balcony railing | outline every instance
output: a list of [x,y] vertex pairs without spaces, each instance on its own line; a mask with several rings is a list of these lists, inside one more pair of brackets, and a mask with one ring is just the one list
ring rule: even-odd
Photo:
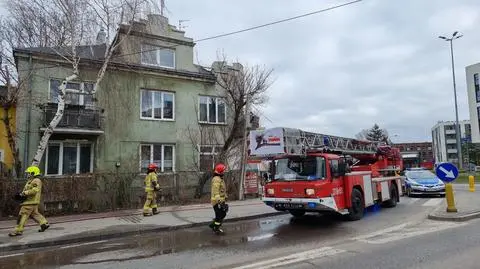
[[[77,129],[98,130],[102,130],[102,118],[100,109],[87,109],[83,107],[65,107],[63,116],[56,128],[68,128]],[[50,105],[44,109],[44,127],[47,127],[54,117],[57,111],[56,105]]]

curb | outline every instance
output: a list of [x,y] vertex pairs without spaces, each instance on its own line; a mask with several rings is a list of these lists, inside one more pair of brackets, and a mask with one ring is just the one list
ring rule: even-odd
[[[132,216],[143,215],[143,213],[140,208],[139,211],[132,214],[131,212],[129,213],[126,212],[108,216],[95,216],[79,218],[75,219],[55,221],[49,223],[52,224],[67,223],[81,221],[95,220],[100,219],[111,218],[115,218],[128,216]],[[189,211],[201,209],[208,209],[211,207],[205,206],[200,206],[196,205],[198,206],[193,206],[190,208],[182,208],[175,210],[176,209],[168,210],[163,210],[165,211],[160,210],[160,213],[170,212]],[[245,204],[233,205],[230,207],[235,207],[255,205],[259,203],[247,203]],[[7,227],[0,227],[0,231],[3,230],[8,230],[12,229],[12,225]],[[24,226],[26,227],[30,227],[39,226],[35,223],[30,223],[26,225]]]
[[[64,245],[75,243],[81,243],[119,238],[135,235],[141,235],[154,232],[158,232],[173,231],[208,225],[210,221],[206,222],[202,222],[173,226],[167,226],[151,228],[147,228],[142,230],[138,230],[103,234],[86,236],[74,238],[58,239],[59,240],[54,239],[50,241],[42,241],[29,243],[17,244],[13,244],[8,246],[0,247],[0,252],[5,252],[48,247]],[[229,223],[260,218],[284,215],[289,214],[285,212],[272,212],[270,213],[266,213],[247,216],[228,219],[224,219],[224,223]]]
[[427,218],[433,220],[444,221],[461,222],[466,221],[477,218],[480,218],[480,211],[475,211],[477,212],[472,212],[457,216],[440,216],[433,214],[429,214]]

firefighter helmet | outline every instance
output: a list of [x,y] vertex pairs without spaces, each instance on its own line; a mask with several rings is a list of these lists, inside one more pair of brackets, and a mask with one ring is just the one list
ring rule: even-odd
[[36,166],[32,166],[28,167],[25,171],[25,173],[26,173],[30,176],[37,176],[41,174],[41,173],[40,169]]
[[148,166],[148,170],[153,170],[158,169],[158,166],[154,163],[150,163]]
[[214,171],[216,174],[223,175],[226,169],[226,166],[224,164],[220,163],[216,165]]

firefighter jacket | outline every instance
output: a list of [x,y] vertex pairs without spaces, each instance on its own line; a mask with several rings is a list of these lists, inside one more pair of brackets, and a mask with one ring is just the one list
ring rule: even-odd
[[225,202],[226,196],[226,188],[224,180],[219,176],[214,176],[212,180],[211,189],[211,204],[214,205],[219,204],[217,203]]
[[21,193],[27,197],[25,201],[21,204],[24,205],[37,205],[40,203],[42,187],[42,181],[38,178],[34,177],[36,178],[30,179],[29,179],[24,187],[23,192]]
[[145,179],[145,192],[147,192],[147,193],[155,191],[155,190],[159,190],[160,187],[158,183],[157,176],[155,172],[151,172],[149,173],[148,173]]

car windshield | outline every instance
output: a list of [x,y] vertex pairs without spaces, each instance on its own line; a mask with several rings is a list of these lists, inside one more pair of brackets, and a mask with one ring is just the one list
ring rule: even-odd
[[424,170],[422,171],[408,171],[406,174],[406,175],[408,178],[417,179],[424,179],[435,178],[436,176],[436,175],[429,171]]
[[322,157],[308,157],[304,158],[298,157],[294,157],[292,158],[288,158],[276,160],[275,163],[276,170],[274,178],[276,180],[287,180],[291,181],[296,180],[305,180],[325,179],[325,159]]

